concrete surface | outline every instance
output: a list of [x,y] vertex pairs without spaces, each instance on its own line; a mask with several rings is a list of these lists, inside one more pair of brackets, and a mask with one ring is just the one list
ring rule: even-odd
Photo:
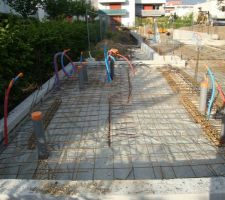
[[[55,78],[53,77],[50,79],[45,83],[37,90],[34,92],[22,102],[8,114],[8,132],[12,131],[27,115],[31,110],[33,106],[34,106],[40,102],[48,93],[53,87],[54,86]],[[4,119],[3,117],[0,121],[0,142],[4,137]],[[61,80],[64,76],[63,72],[61,69],[59,72],[59,78],[61,78]],[[69,66],[66,68],[70,68],[70,66]],[[10,95],[9,98],[10,100]]]
[[[199,177],[211,177],[224,175],[225,167],[224,150],[215,148],[203,135],[200,126],[194,123],[169,86],[158,70],[143,64],[138,66],[134,77],[131,73],[129,82],[127,66],[123,65],[117,65],[115,71],[115,79],[112,85],[105,83],[105,70],[100,68],[93,68],[88,70],[89,76],[89,83],[84,90],[79,91],[77,78],[61,80],[61,90],[50,93],[46,100],[40,104],[40,109],[48,109],[49,104],[56,98],[62,98],[62,103],[53,118],[46,131],[50,155],[46,162],[38,162],[36,149],[32,150],[27,149],[30,136],[32,132],[32,124],[30,120],[25,121],[17,132],[17,136],[13,141],[0,155],[0,178],[10,178],[68,180],[118,180],[163,179],[167,179]],[[109,128],[111,144],[109,147]],[[110,116],[110,129],[109,126],[109,114]]]
[[155,180],[125,181],[62,181],[58,180],[52,181],[24,180],[0,180],[0,199],[6,200],[19,199],[75,199],[80,200],[89,199],[118,199],[125,200],[129,199],[138,200],[146,199],[157,200],[221,200],[225,199],[225,194],[224,190],[225,184],[225,177],[219,177],[217,178],[184,179],[168,180]]
[[[9,135],[12,130],[24,119],[34,106],[44,99],[45,95],[49,93],[49,91],[54,87],[55,78],[53,77],[50,79],[37,90],[34,92],[9,113],[8,118],[8,129]],[[185,67],[185,61],[176,56],[160,56],[155,54],[150,56],[154,56],[154,60],[146,60],[147,57],[148,59],[147,53],[141,50],[136,50],[136,59],[138,58],[139,60],[133,60],[132,63],[137,66],[145,64],[154,67],[170,65],[181,68]],[[0,141],[3,140],[4,136],[4,121],[3,117],[0,121]],[[98,61],[94,62],[87,63],[89,68],[94,67],[99,67],[104,65],[103,61]],[[60,69],[59,74],[60,79],[66,78],[65,77],[65,76],[62,70],[61,71]],[[126,66],[127,62],[125,61],[116,61],[116,65],[125,64]],[[69,70],[71,67],[70,63],[67,67]],[[79,62],[75,62],[76,66],[77,65],[81,64]]]

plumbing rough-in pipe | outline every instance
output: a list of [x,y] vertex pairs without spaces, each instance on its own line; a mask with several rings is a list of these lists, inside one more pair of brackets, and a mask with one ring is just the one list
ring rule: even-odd
[[225,103],[225,96],[222,90],[222,88],[220,84],[219,83],[215,83],[217,84],[217,88],[222,99],[223,103]]
[[[77,68],[71,58],[66,54],[71,49],[67,49],[62,52],[57,52],[54,56],[53,63],[54,63],[55,79],[55,85],[59,86],[59,84],[58,65],[57,60],[60,55],[61,57],[61,61],[62,69],[64,73],[68,78],[72,78],[73,73],[75,73],[77,69]],[[64,57],[66,57],[68,59],[72,66],[72,69],[70,73],[67,72],[64,65]]]
[[11,89],[15,83],[19,78],[23,77],[23,73],[19,73],[16,77],[11,80],[5,93],[4,104],[4,144],[7,145],[8,143],[8,120],[7,122],[8,116],[8,100]]
[[109,55],[116,56],[123,58],[126,62],[128,62],[130,68],[133,74],[135,74],[134,68],[132,64],[129,59],[119,53],[118,49],[110,49],[108,52]]
[[208,75],[210,76],[212,88],[212,93],[210,99],[208,103],[208,107],[207,116],[209,119],[211,112],[212,108],[215,97],[215,88],[216,90],[215,85],[215,78],[210,68],[207,66]]
[[55,54],[53,59],[55,74],[55,85],[59,86],[59,80],[58,69],[58,65],[57,61],[58,55],[59,57],[62,53],[63,52],[59,52]]
[[[62,69],[65,75],[69,78],[71,78],[75,72],[76,71],[76,67],[73,62],[71,58],[66,54],[69,50],[70,52],[70,49],[66,49],[68,50],[64,50],[61,54],[61,63]],[[64,61],[64,56],[68,59],[72,66],[72,68],[70,72],[67,72],[65,68]]]
[[37,141],[38,158],[41,159],[47,159],[49,155],[49,153],[47,147],[45,134],[42,122],[42,113],[40,111],[36,111],[31,114],[31,116],[33,123],[33,127],[34,131]]
[[109,58],[106,46],[104,48],[104,59],[106,67],[106,71],[109,84],[112,80],[110,74],[110,73]]
[[205,80],[201,82],[200,97],[199,111],[203,114],[205,114],[207,102],[208,86],[208,82],[209,81]]

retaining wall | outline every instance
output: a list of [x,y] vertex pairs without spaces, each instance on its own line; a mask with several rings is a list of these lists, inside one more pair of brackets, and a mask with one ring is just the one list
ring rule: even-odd
[[131,31],[131,34],[138,40],[138,44],[140,44],[141,49],[146,55],[147,60],[151,60],[153,62],[149,62],[149,64],[158,65],[171,65],[175,67],[185,67],[186,61],[181,59],[179,56],[170,55],[162,56],[160,55],[156,52],[150,47],[145,43],[143,41],[142,37],[135,32]]
[[200,41],[201,45],[221,46],[225,45],[225,40],[219,40],[219,36],[216,34],[210,34],[206,33],[198,32],[183,30],[177,30],[177,29],[173,31],[173,39],[177,41],[181,42],[185,44],[193,45],[197,45],[196,44],[197,37]]

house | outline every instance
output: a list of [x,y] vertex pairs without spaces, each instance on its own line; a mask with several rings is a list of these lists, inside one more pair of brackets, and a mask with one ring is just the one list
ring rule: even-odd
[[166,16],[170,16],[170,15],[175,13],[176,6],[183,4],[182,3],[182,1],[180,0],[173,0],[171,1],[167,1],[165,5],[165,14]]
[[133,26],[135,23],[135,18],[136,16],[141,17],[153,17],[164,16],[165,14],[164,6],[166,2],[166,0],[98,0],[98,8],[100,11],[100,13],[105,14],[110,16],[112,22],[115,23],[120,24],[124,26]]
[[197,4],[199,4],[204,2],[207,0],[167,0],[165,7],[165,11],[167,16],[171,14],[177,13],[175,14],[180,17],[187,16],[195,12],[195,8]]

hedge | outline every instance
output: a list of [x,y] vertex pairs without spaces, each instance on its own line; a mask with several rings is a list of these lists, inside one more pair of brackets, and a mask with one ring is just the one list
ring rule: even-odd
[[[24,72],[24,78],[14,86],[11,92],[9,105],[9,109],[11,109],[20,102],[32,92],[32,90],[24,92],[25,89],[32,85],[41,85],[53,75],[53,67],[52,60],[55,53],[63,50],[69,48],[71,49],[71,55],[74,60],[78,60],[79,55],[81,51],[87,50],[88,47],[86,27],[86,22],[77,22],[69,23],[66,21],[52,21],[40,22],[34,19],[25,20],[14,17],[4,17],[0,21],[0,77],[0,86],[1,90],[0,97],[0,117],[3,117],[3,106],[5,89],[12,78],[20,72]],[[98,22],[91,24],[91,42],[95,43],[99,41]]]

